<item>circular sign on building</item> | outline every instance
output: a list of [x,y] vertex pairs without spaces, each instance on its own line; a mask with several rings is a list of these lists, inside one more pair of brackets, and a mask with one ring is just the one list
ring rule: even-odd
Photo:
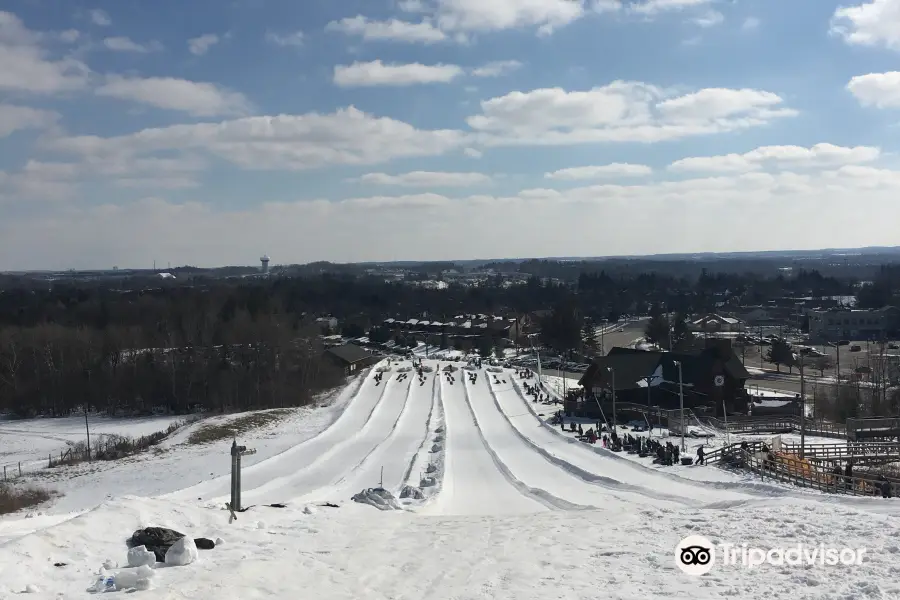
[[721,387],[724,386],[725,380],[724,376],[722,375],[718,375],[716,376],[715,377],[714,382],[717,387]]

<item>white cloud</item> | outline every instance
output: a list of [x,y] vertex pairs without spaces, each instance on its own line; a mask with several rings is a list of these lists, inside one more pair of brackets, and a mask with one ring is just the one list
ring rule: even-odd
[[64,42],[69,43],[73,43],[79,40],[81,36],[81,34],[78,30],[74,29],[69,29],[63,31],[59,33],[59,39]]
[[148,53],[162,50],[162,45],[158,42],[154,41],[144,44],[138,43],[126,37],[121,36],[105,38],[103,43],[106,48],[113,51],[140,53]]
[[[253,263],[263,247],[277,262],[475,259],[493,256],[581,256],[780,249],[789,238],[793,247],[810,248],[896,244],[896,224],[900,217],[900,172],[862,167],[845,167],[812,175],[793,173],[760,173],[625,185],[608,183],[564,190],[526,189],[504,195],[449,195],[430,193],[390,196],[376,195],[337,201],[318,199],[265,200],[244,209],[224,209],[215,203],[175,202],[156,197],[118,205],[66,203],[50,214],[37,212],[0,221],[0,269],[109,267],[112,255],[119,266],[144,266],[150,257],[176,264],[216,265]],[[547,223],[616,223],[600,236],[572,235],[572,227],[547,227]],[[709,235],[722,224],[735,222],[735,206],[740,207],[740,227],[730,227],[728,236]],[[516,235],[498,235],[497,223]],[[328,244],[323,244],[322,231],[328,231]],[[466,232],[464,245],[460,243],[460,231]],[[676,228],[679,236],[666,235]]]
[[672,163],[668,168],[673,171],[686,172],[704,172],[735,173],[752,171],[769,167],[785,169],[804,167],[822,167],[846,165],[876,161],[881,155],[879,148],[862,146],[854,147],[844,147],[826,143],[820,143],[809,148],[797,146],[764,146],[743,154],[733,154],[716,156],[683,158]]
[[640,14],[652,16],[667,11],[675,11],[707,5],[713,3],[715,0],[646,0],[643,2],[630,4],[629,9],[633,12]]
[[612,163],[607,165],[595,166],[588,166],[568,168],[546,173],[544,177],[548,179],[563,180],[583,180],[623,176],[644,176],[652,174],[652,169],[645,165],[622,163]]
[[592,9],[599,14],[618,12],[622,10],[623,4],[621,0],[593,0]]
[[463,152],[467,157],[475,159],[479,159],[483,157],[483,152],[480,151],[474,148],[465,148]]
[[283,47],[298,47],[304,45],[305,35],[301,30],[290,34],[279,34],[271,32],[268,32],[265,37],[266,41],[275,45]]
[[91,22],[95,25],[103,27],[110,26],[112,23],[111,19],[105,11],[99,9],[95,9],[90,11],[89,15]]
[[178,158],[140,158],[125,154],[99,158],[88,156],[77,162],[51,162],[29,161],[17,176],[25,180],[37,180],[53,184],[61,189],[68,186],[71,190],[81,183],[91,181],[107,183],[119,187],[130,188],[185,189],[199,186],[195,176],[207,166],[205,161],[193,155],[185,155]]
[[171,78],[127,78],[116,76],[107,77],[106,83],[95,90],[97,95],[133,101],[163,109],[184,112],[194,116],[202,117],[244,115],[251,110],[249,101],[241,94],[224,89],[214,84]]
[[418,13],[422,13],[429,12],[430,8],[426,7],[422,0],[399,0],[397,4],[398,8],[403,12]]
[[349,66],[341,65],[335,66],[333,80],[336,85],[343,87],[387,86],[403,86],[416,84],[447,83],[464,74],[463,69],[458,66],[441,64],[433,65],[424,65],[419,63],[405,64],[385,64],[379,60],[371,62],[356,62]]
[[856,5],[837,8],[832,16],[830,32],[840,37],[848,44],[871,46],[883,46],[896,50],[900,50],[900,3],[896,0],[875,0]]
[[375,117],[351,107],[328,114],[310,113],[302,115],[289,115],[249,117],[215,123],[188,124],[142,130],[133,134],[115,137],[82,136],[49,140],[44,143],[46,148],[97,159],[118,155],[151,156],[155,153],[188,152],[196,153],[203,151],[248,169],[269,170],[301,170],[333,165],[358,165],[377,164],[404,157],[436,156],[464,146],[467,137],[459,131],[445,130],[420,130],[406,123],[392,119]]
[[528,92],[515,92],[481,102],[482,113],[467,119],[468,125],[479,133],[478,138],[484,145],[503,145],[518,144],[553,145],[595,142],[652,142],[682,138],[690,136],[733,131],[764,125],[776,119],[795,116],[797,111],[782,107],[783,101],[777,94],[761,90],[708,88],[679,96],[646,83],[617,81],[608,85],[585,91],[568,91],[558,88],[539,89]]
[[491,181],[490,177],[484,174],[471,172],[467,173],[455,172],[436,172],[416,171],[397,175],[390,175],[383,173],[371,173],[365,174],[358,178],[359,182],[369,184],[390,186],[413,187],[464,187],[487,183]]
[[720,24],[724,21],[724,15],[717,11],[709,11],[691,19],[693,23],[701,27],[706,28],[713,27]]
[[220,40],[219,36],[215,34],[205,34],[198,37],[194,38],[188,40],[189,51],[193,54],[198,56],[206,54],[211,47],[219,42]]
[[0,91],[13,91],[49,94],[85,88],[91,71],[83,62],[73,59],[52,60],[40,45],[41,35],[26,28],[20,19],[11,13],[0,11]]
[[864,106],[874,106],[878,108],[900,108],[900,72],[896,72],[872,73],[853,77],[846,87],[857,99]]
[[540,34],[547,35],[557,29],[585,16],[585,0],[438,0],[437,9],[434,15],[439,28],[446,31],[475,32],[485,32],[527,27],[537,27]]
[[427,21],[412,23],[394,19],[383,21],[374,21],[360,15],[352,18],[345,18],[339,21],[329,23],[325,29],[329,31],[337,31],[350,35],[356,35],[367,41],[378,41],[387,40],[409,42],[434,43],[444,41],[448,39],[446,34]]
[[754,30],[758,28],[760,24],[760,19],[755,17],[747,17],[742,24],[742,29],[746,31]]
[[473,69],[471,73],[477,77],[498,77],[517,70],[523,66],[521,62],[514,60],[508,60],[504,61],[497,61],[488,63],[480,67]]
[[54,125],[59,118],[59,114],[51,111],[41,110],[28,107],[18,106],[6,104],[0,104],[0,138],[5,137],[16,131],[26,129],[43,129]]

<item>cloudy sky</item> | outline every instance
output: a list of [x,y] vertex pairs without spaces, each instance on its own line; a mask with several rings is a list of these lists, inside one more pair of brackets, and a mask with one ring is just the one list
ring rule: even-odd
[[900,0],[601,0],[6,0],[0,13],[0,269],[148,267],[153,263],[179,265],[253,264],[265,252],[274,263],[602,255],[900,245],[900,144]]

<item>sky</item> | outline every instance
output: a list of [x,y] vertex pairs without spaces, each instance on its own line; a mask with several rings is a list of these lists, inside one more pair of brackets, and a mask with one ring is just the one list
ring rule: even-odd
[[0,11],[0,269],[5,270],[255,264],[267,253],[273,264],[613,255],[900,245],[900,71],[900,0],[374,0],[5,0]]

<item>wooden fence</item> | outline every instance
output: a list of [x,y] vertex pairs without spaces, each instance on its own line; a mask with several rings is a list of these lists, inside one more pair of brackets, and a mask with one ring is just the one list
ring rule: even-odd
[[[774,454],[774,460],[770,460],[767,455],[762,453],[763,442],[747,442],[746,448],[741,448],[741,444],[733,444],[715,449],[707,453],[706,458],[708,462],[725,462],[735,466],[778,481],[831,493],[842,493],[867,496],[882,495],[882,482],[873,476],[865,475],[850,476],[834,473],[833,469],[825,467],[813,461],[802,461],[792,456],[790,452],[781,452]],[[900,490],[900,479],[886,476],[887,483],[891,485],[892,490]]]

